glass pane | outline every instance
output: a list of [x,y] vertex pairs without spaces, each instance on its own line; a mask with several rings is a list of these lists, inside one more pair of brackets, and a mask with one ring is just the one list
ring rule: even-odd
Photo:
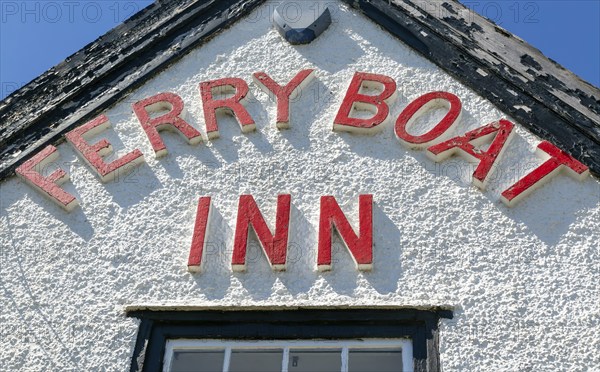
[[402,356],[401,349],[349,349],[349,372],[402,372]]
[[283,350],[279,349],[269,349],[253,350],[233,349],[231,355],[229,370],[229,372],[281,372],[283,354]]
[[222,372],[225,350],[195,350],[193,351],[175,351],[173,354],[173,358],[171,364],[171,372]]
[[288,372],[337,372],[341,371],[341,349],[290,349],[289,355]]

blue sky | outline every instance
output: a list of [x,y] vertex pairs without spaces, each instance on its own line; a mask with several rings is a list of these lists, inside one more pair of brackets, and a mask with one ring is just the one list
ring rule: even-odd
[[[0,0],[0,99],[4,97],[77,51],[152,2],[151,0],[51,1],[22,1]],[[475,0],[461,0],[468,8],[491,19],[536,47],[544,53],[595,86],[600,86],[600,0],[493,1]]]

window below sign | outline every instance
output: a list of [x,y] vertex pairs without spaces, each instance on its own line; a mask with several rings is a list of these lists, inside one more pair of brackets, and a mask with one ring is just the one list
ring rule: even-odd
[[336,309],[323,308],[243,309],[231,308],[199,310],[137,309],[128,309],[128,315],[140,319],[139,331],[131,360],[130,372],[150,371],[239,372],[261,371],[314,372],[324,371],[363,372],[369,371],[440,372],[438,326],[441,318],[452,318],[452,311],[437,309],[375,308]]
[[256,341],[210,340],[167,340],[163,370],[173,372],[315,372],[366,372],[370,371],[385,372],[404,372],[413,370],[412,342],[407,339],[369,339],[365,340],[308,340],[298,341],[294,340]]

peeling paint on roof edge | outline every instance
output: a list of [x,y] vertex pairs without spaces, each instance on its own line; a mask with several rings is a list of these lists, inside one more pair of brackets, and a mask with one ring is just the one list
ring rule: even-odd
[[[368,17],[383,28],[520,122],[533,133],[554,143],[588,166],[596,176],[600,176],[600,90],[587,83],[545,56],[538,50],[455,1],[442,3],[435,0],[413,1],[361,0],[342,0]],[[101,113],[193,49],[248,13],[265,0],[214,0],[210,1],[188,0],[162,0],[154,3],[0,102],[0,180],[12,175],[15,168],[44,146],[62,142],[66,132]]]

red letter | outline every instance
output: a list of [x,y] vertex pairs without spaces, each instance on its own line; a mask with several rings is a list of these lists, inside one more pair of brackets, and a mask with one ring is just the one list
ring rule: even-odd
[[[388,104],[392,103],[396,96],[396,83],[392,78],[382,75],[359,72],[356,72],[351,82],[334,122],[333,129],[340,131],[345,131],[361,133],[372,133],[373,130],[377,130],[382,128],[381,124],[385,122],[389,116],[389,108]],[[353,109],[371,111],[374,115],[370,118],[356,118],[350,117]],[[368,95],[360,93],[361,88],[377,89],[383,84],[383,91],[376,95]]]
[[[414,149],[421,149],[430,146],[435,139],[444,139],[449,131],[460,119],[462,108],[461,101],[456,95],[446,92],[432,92],[419,97],[408,105],[399,116],[396,122],[395,129],[396,136],[404,145]],[[407,127],[413,123],[419,116],[430,110],[439,107],[448,107],[449,111],[439,123],[432,129],[428,132],[417,136],[412,135],[407,132]]]
[[246,253],[249,225],[253,225],[252,226],[268,259],[271,266],[274,270],[285,270],[286,265],[287,247],[289,226],[291,195],[278,195],[275,234],[272,234],[263,217],[254,199],[251,195],[241,195],[239,201],[238,212],[232,261],[232,267],[234,271],[244,271],[246,267]]
[[373,240],[372,205],[372,195],[359,195],[359,216],[360,234],[357,236],[333,196],[321,196],[318,253],[318,260],[317,265],[319,271],[331,270],[332,228],[334,226],[350,252],[359,270],[371,270],[373,261],[373,252],[372,254]]
[[206,246],[206,236],[210,220],[211,204],[211,197],[200,197],[198,204],[196,218],[188,262],[188,270],[191,272],[200,272],[201,270],[203,253]]
[[524,197],[549,180],[563,169],[567,170],[569,175],[581,181],[585,179],[589,174],[588,167],[584,165],[565,152],[561,150],[554,145],[546,141],[542,141],[537,148],[537,153],[549,159],[502,193],[501,200],[508,206],[513,206]]
[[[178,95],[171,93],[161,93],[154,96],[139,101],[132,105],[133,109],[149,139],[157,158],[161,157],[167,154],[167,149],[159,134],[159,131],[166,130],[176,131],[184,137],[191,146],[202,141],[201,134],[183,119],[184,115],[184,104],[182,100]],[[158,113],[162,111],[168,111],[162,115],[152,118],[149,113]]]
[[57,159],[59,155],[58,151],[54,146],[49,145],[20,166],[16,169],[16,173],[31,185],[67,211],[70,211],[79,204],[76,198],[62,189],[58,186],[70,178],[63,169],[57,169],[47,177],[42,177],[42,168],[49,163]]
[[101,115],[93,120],[77,128],[66,134],[67,139],[71,143],[84,159],[97,173],[103,182],[107,182],[113,179],[119,170],[130,164],[134,165],[138,165],[144,162],[143,154],[137,149],[110,163],[105,163],[102,157],[112,152],[112,146],[107,140],[103,139],[93,145],[86,142],[86,139],[95,135],[110,127],[110,123],[108,119],[105,115]]
[[[246,99],[249,89],[247,84],[244,80],[237,78],[225,78],[201,83],[200,87],[208,139],[218,138],[219,134],[216,113],[222,111],[230,114],[236,116],[244,133],[255,130],[255,123],[243,105]],[[213,98],[213,89],[218,90],[223,94],[235,94],[231,97],[217,100]]]
[[277,112],[276,127],[279,129],[289,128],[290,124],[290,106],[289,101],[290,97],[297,89],[301,89],[308,84],[314,75],[314,69],[308,69],[300,71],[284,88],[277,83],[264,72],[257,72],[253,74],[254,82],[259,86],[263,88],[267,94],[271,92],[276,96],[277,106]]
[[[473,175],[473,183],[482,190],[486,188],[489,176],[494,171],[493,167],[496,160],[502,156],[507,144],[512,137],[514,125],[509,121],[505,120],[501,120],[468,132],[463,136],[458,136],[428,148],[427,155],[435,161],[439,162],[459,152],[463,155],[470,161],[480,161]],[[487,151],[482,151],[474,146],[480,146],[489,141],[493,136],[494,138]]]

